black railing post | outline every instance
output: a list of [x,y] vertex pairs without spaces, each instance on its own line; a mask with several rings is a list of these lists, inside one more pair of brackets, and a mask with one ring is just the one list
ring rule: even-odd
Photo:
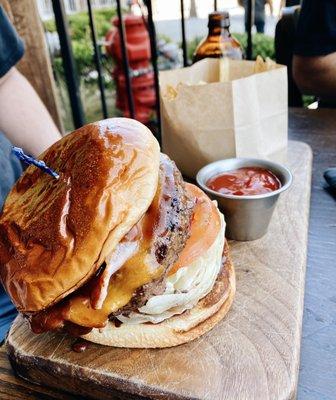
[[90,27],[92,40],[94,52],[94,60],[96,68],[98,75],[98,83],[100,91],[101,102],[102,106],[102,112],[104,120],[108,116],[105,93],[104,82],[102,73],[99,48],[97,44],[96,32],[93,13],[90,0],[87,0],[88,11],[89,17]]
[[186,39],[185,25],[184,10],[184,1],[182,0],[180,0],[181,21],[181,25],[182,41],[183,60],[184,67],[188,66],[187,46]]
[[246,20],[247,24],[246,23],[247,37],[247,46],[246,55],[248,60],[252,60],[252,45],[253,47],[252,38],[252,30],[254,23],[254,0],[247,0],[247,10],[244,12],[247,12],[247,16]]
[[144,0],[145,4],[147,8],[148,16],[148,28],[150,40],[151,50],[151,59],[153,67],[156,98],[156,103],[157,123],[158,127],[156,137],[161,145],[161,123],[160,102],[159,79],[157,61],[156,35],[154,22],[153,17],[152,5],[151,0]]
[[71,107],[73,120],[75,128],[79,128],[85,124],[85,120],[83,110],[79,89],[78,78],[69,35],[69,30],[64,7],[63,0],[53,0],[52,2],[56,25],[57,30],[59,37],[61,49],[64,71]]
[[217,11],[217,0],[214,0],[214,11]]
[[118,26],[121,45],[122,56],[123,66],[127,92],[128,104],[129,109],[131,118],[135,118],[135,112],[134,101],[131,82],[129,62],[126,42],[127,38],[126,37],[125,28],[122,13],[120,0],[117,0],[117,11],[119,22]]

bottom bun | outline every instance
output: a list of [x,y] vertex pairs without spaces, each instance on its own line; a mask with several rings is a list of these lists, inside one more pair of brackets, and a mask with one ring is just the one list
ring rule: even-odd
[[105,328],[101,329],[94,329],[88,334],[83,336],[83,338],[92,342],[108,346],[134,348],[160,348],[176,346],[193,340],[204,334],[213,328],[218,322],[222,320],[229,310],[232,304],[235,292],[235,274],[233,265],[230,258],[228,245],[226,241],[224,248],[223,266],[210,293],[200,300],[195,307],[180,314],[172,317],[157,324],[148,323],[138,324],[123,324],[117,328],[113,322],[109,322]]

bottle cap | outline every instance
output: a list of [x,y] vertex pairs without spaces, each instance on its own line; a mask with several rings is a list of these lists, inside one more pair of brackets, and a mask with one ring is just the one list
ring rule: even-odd
[[214,12],[209,14],[208,27],[209,28],[221,27],[222,28],[228,28],[230,25],[230,19],[229,14],[227,11],[224,11],[220,12]]

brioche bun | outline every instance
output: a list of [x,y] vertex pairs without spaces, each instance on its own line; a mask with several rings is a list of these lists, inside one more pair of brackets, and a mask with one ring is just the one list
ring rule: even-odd
[[162,348],[176,346],[194,340],[213,328],[218,322],[224,318],[231,306],[235,292],[235,275],[233,265],[230,258],[228,245],[226,241],[224,249],[223,266],[211,291],[204,298],[199,301],[195,307],[179,315],[174,316],[157,324],[146,323],[130,325],[131,324],[124,324],[116,328],[114,322],[109,322],[105,328],[101,329],[94,329],[88,334],[83,336],[83,338],[92,342],[109,346],[133,348]]
[[57,181],[34,166],[29,166],[7,197],[0,220],[0,278],[18,310],[25,313],[39,311],[59,301],[87,281],[101,265],[108,253],[112,251],[122,238],[141,217],[151,204],[157,188],[160,152],[158,143],[150,131],[143,125],[137,121],[125,118],[112,118],[88,125],[75,131],[57,142],[41,155],[46,164],[59,173],[60,177]]

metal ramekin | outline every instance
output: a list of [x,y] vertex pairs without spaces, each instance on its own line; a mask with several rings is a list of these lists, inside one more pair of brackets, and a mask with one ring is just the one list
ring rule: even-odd
[[[226,236],[231,239],[243,241],[248,241],[257,239],[266,234],[275,206],[280,194],[289,188],[292,182],[292,174],[287,168],[280,164],[265,160],[249,158],[234,158],[216,161],[203,167],[198,173],[196,179],[200,187],[212,198],[218,201],[219,208],[223,211],[226,221]],[[206,182],[211,178],[224,172],[243,167],[259,167],[267,169],[277,176],[281,183],[281,188],[275,191],[264,194],[243,196],[222,194],[212,190],[206,186]]]

